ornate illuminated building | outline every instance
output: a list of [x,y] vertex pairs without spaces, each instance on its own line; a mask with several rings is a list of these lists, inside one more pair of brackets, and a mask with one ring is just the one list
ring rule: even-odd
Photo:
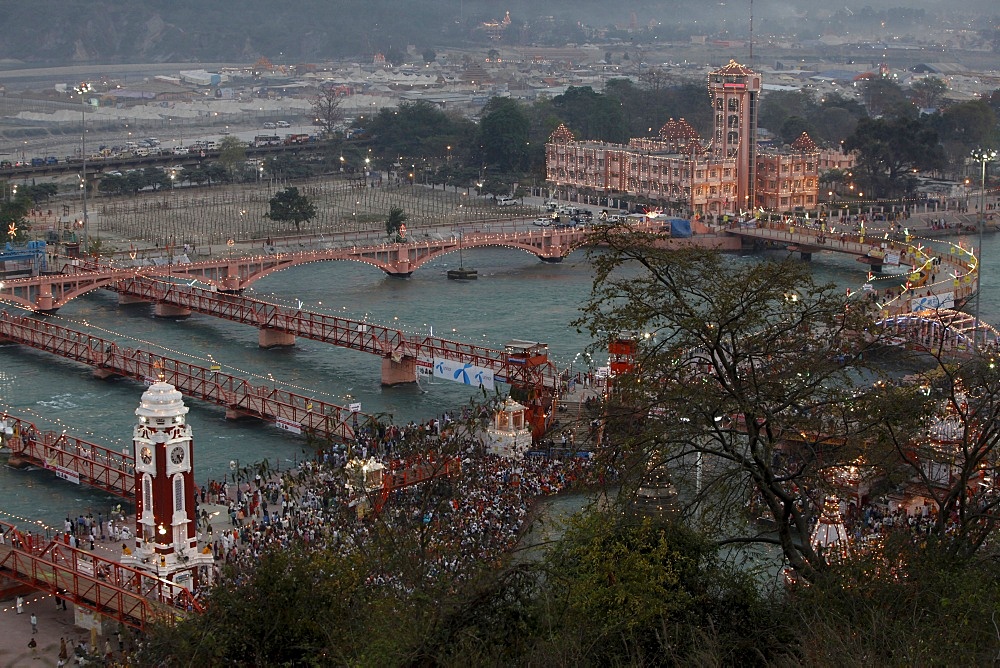
[[691,210],[695,214],[724,214],[759,207],[772,210],[787,210],[799,206],[812,210],[817,207],[819,151],[807,135],[803,135],[789,148],[759,151],[756,143],[758,98],[761,87],[761,75],[734,61],[708,75],[709,100],[715,110],[713,136],[705,141],[685,119],[670,119],[653,138],[632,138],[627,145],[577,140],[563,124],[552,133],[546,145],[547,180],[559,188],[574,188],[603,195],[616,194],[639,196],[650,200]]

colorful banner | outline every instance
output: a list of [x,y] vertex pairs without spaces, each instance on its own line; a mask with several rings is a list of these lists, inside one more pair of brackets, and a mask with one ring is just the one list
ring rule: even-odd
[[494,390],[494,374],[492,370],[475,366],[470,363],[466,363],[440,358],[434,358],[433,368],[435,377],[447,379],[476,387],[482,387],[488,390]]
[[300,423],[283,418],[277,418],[275,423],[278,428],[296,434],[301,434],[302,432]]
[[954,299],[954,293],[948,291],[947,293],[933,294],[916,298],[910,300],[910,306],[911,312],[926,310],[949,309],[954,308],[955,304]]
[[901,255],[899,251],[891,250],[886,251],[883,259],[883,264],[891,266],[898,266],[900,263]]
[[80,483],[80,476],[78,472],[47,461],[44,466],[45,468],[54,472],[58,478],[79,485]]

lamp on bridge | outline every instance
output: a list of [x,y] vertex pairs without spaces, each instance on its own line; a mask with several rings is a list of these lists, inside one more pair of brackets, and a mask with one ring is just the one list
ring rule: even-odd
[[87,82],[81,82],[78,86],[74,87],[74,91],[81,96],[82,107],[81,108],[82,117],[81,126],[82,130],[81,137],[81,151],[82,167],[81,186],[82,190],[83,244],[84,253],[86,253],[88,248],[88,240],[89,224],[87,208],[86,146],[86,109],[88,102],[86,95],[94,90],[92,85]]
[[976,273],[976,297],[974,313],[974,326],[973,339],[975,343],[979,343],[981,285],[982,265],[982,252],[983,230],[985,223],[985,198],[987,165],[997,158],[997,151],[993,149],[978,148],[972,151],[971,156],[973,160],[981,164],[981,187],[979,207],[979,214],[977,222],[978,232],[977,262]]

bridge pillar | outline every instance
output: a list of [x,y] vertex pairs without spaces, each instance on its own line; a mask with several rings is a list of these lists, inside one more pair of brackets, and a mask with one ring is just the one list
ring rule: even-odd
[[130,305],[144,303],[149,303],[148,300],[135,296],[122,293],[119,293],[118,298],[118,305]]
[[39,286],[39,293],[36,299],[35,306],[38,311],[43,312],[53,312],[57,310],[54,306],[54,298],[52,292],[51,284],[45,283]]
[[382,358],[381,383],[384,386],[392,386],[411,383],[416,383],[417,379],[416,360],[414,358],[403,357],[398,363],[391,358]]
[[95,379],[103,380],[111,377],[117,374],[112,371],[105,368],[93,368],[92,374]]
[[390,267],[386,271],[387,275],[397,278],[407,278],[411,276],[414,269],[411,265],[409,258],[409,247],[405,245],[398,245],[393,254],[393,260],[389,263]]
[[243,289],[238,275],[227,275],[222,278],[218,286],[218,291],[228,293],[241,293]]
[[550,257],[540,256],[541,261],[547,263],[560,263],[564,260],[562,256],[558,256]]
[[184,307],[180,307],[165,303],[156,303],[154,307],[154,317],[186,317],[191,315],[192,311]]
[[266,349],[277,347],[285,347],[294,345],[295,341],[295,336],[290,333],[266,327],[259,328],[259,347]]

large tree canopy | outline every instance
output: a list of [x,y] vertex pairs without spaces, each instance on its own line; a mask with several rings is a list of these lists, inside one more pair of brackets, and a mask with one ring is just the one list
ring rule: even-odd
[[[652,464],[676,474],[681,495],[694,500],[686,509],[691,520],[709,523],[712,532],[738,542],[760,542],[778,545],[793,568],[810,578],[827,566],[808,536],[819,509],[804,491],[818,486],[830,465],[851,462],[863,454],[871,461],[884,459],[865,438],[874,426],[862,408],[867,399],[854,378],[867,344],[846,332],[869,330],[864,304],[847,309],[842,291],[815,284],[806,265],[794,261],[734,263],[715,253],[686,249],[679,251],[659,249],[648,235],[612,230],[602,235],[607,250],[591,255],[597,267],[593,292],[580,321],[604,347],[623,332],[633,332],[639,345],[634,372],[614,379],[621,411],[610,413],[609,430],[621,436],[614,466],[638,465],[624,486],[640,484]],[[778,447],[791,437],[802,443],[792,451]],[[760,530],[754,520],[762,515],[770,520],[769,530]]]
[[858,151],[857,166],[855,170],[867,192],[876,197],[890,197],[909,193],[914,183],[912,175],[914,171],[938,170],[945,165],[944,153],[938,139],[938,135],[926,120],[901,117],[860,120],[855,131],[845,142],[845,149]]
[[306,195],[300,193],[296,187],[289,187],[273,195],[269,202],[270,210],[264,216],[278,222],[292,222],[298,232],[302,222],[307,222],[317,215],[316,208]]
[[553,99],[552,104],[555,111],[566,125],[571,128],[578,139],[591,139],[624,144],[628,138],[628,130],[624,120],[621,101],[617,98],[608,95],[596,93],[590,86],[583,87],[571,87],[563,94]]
[[521,104],[508,98],[492,98],[483,111],[479,131],[479,139],[483,160],[491,168],[503,172],[526,169],[529,143],[530,121],[528,116]]

